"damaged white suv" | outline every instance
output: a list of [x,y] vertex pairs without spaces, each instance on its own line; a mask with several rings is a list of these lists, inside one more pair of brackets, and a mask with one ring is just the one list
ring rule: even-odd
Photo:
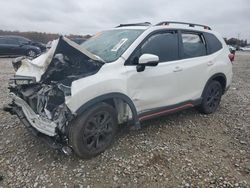
[[212,113],[216,110],[220,102],[221,97],[230,86],[232,75],[232,68],[230,52],[222,37],[207,26],[180,22],[162,22],[156,25],[146,23],[120,25],[115,28],[98,33],[80,46],[66,38],[62,37],[54,41],[50,50],[33,60],[19,58],[13,61],[13,66],[16,71],[15,75],[10,81],[9,87],[12,103],[5,107],[5,110],[17,115],[26,127],[53,147],[68,153],[72,150],[81,158],[90,158],[104,151],[113,141],[119,124],[129,121],[133,127],[139,128],[141,121],[168,113],[196,106],[202,112],[207,114]]

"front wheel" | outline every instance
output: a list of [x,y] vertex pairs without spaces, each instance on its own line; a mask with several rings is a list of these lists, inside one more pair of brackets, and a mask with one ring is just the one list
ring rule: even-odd
[[199,105],[198,110],[202,113],[206,114],[210,114],[216,111],[220,103],[221,98],[222,94],[222,88],[221,84],[217,81],[213,80],[207,85],[204,91],[202,98],[202,102],[200,106]]
[[106,148],[110,146],[114,139],[118,127],[117,114],[115,109],[110,105],[105,103],[101,103],[94,106],[80,116],[75,120],[71,126],[70,131],[70,143],[73,149],[78,156],[82,158],[90,158],[95,156],[103,152]]

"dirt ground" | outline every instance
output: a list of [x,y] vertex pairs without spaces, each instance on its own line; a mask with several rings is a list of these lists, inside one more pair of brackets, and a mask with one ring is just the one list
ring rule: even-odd
[[[122,127],[120,132],[114,144],[105,152],[99,156],[90,160],[82,160],[74,156],[66,156],[50,148],[29,133],[19,121],[16,116],[12,116],[0,110],[0,187],[116,187],[231,187],[250,187],[250,70],[250,53],[236,53],[236,60],[233,67],[234,73],[233,82],[230,89],[223,97],[220,107],[216,113],[211,115],[201,115],[196,110],[192,109],[145,122],[142,129],[138,131],[129,131],[127,127]],[[7,88],[8,80],[13,73],[10,59],[0,59],[0,108],[9,101]]]

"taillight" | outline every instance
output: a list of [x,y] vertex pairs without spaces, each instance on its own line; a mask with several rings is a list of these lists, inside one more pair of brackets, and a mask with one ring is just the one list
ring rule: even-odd
[[231,62],[233,62],[235,57],[235,54],[231,53],[228,55],[228,56]]

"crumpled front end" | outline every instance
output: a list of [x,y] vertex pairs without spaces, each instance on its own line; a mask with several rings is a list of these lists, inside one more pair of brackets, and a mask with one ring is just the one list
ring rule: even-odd
[[[38,83],[33,83],[25,84],[22,82],[31,82],[31,80],[25,80],[25,77],[16,77],[11,80],[12,84],[9,85],[10,95],[12,102],[8,107],[11,113],[17,115],[23,124],[29,129],[37,136],[42,138],[51,146],[56,149],[60,149],[64,146],[68,145],[68,131],[69,125],[72,119],[73,119],[73,115],[64,102],[65,102],[65,97],[64,92],[60,90],[56,84],[50,85],[45,85]],[[20,81],[23,83],[20,85],[15,85]],[[13,83],[14,81],[16,84]]]
[[100,60],[68,39],[61,37],[59,40],[54,42],[52,47],[48,52],[33,60],[19,58],[13,61],[13,66],[17,73],[10,80],[9,88],[12,101],[5,109],[13,114],[16,114],[22,122],[38,136],[45,138],[53,147],[58,148],[68,145],[68,134],[70,123],[75,117],[65,103],[66,99],[71,97],[71,85],[73,81],[97,73],[103,64]]

